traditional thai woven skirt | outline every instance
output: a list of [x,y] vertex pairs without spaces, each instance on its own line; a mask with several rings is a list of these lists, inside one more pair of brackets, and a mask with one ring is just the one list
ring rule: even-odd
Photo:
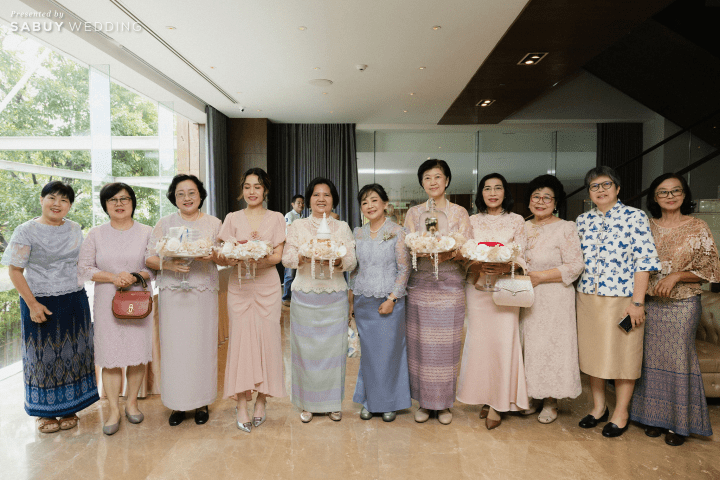
[[290,311],[291,330],[290,334],[292,373],[292,403],[300,409],[315,413],[340,411],[344,393],[345,374],[348,343],[348,321],[349,305],[346,291],[327,293],[308,293],[296,290],[293,294]]
[[47,417],[61,417],[71,415],[99,401],[95,373],[93,337],[90,309],[85,289],[79,291],[58,296],[36,297],[52,314],[45,323],[35,323],[30,318],[30,312],[24,300],[20,299],[21,313],[22,352],[25,392],[25,410],[30,416]]
[[661,297],[653,297],[645,303],[647,312],[642,374],[635,387],[630,410],[630,419],[646,425],[669,429],[680,435],[687,436],[692,433],[707,436],[712,435],[712,431],[699,363],[696,351],[695,338],[701,314],[700,295],[678,300]]

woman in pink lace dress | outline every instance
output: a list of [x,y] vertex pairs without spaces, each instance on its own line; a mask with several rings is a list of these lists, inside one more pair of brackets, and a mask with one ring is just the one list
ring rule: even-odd
[[[531,307],[520,309],[521,328],[524,347],[524,360],[528,394],[533,399],[544,399],[543,408],[537,419],[542,423],[550,423],[556,420],[558,413],[557,398],[576,398],[581,392],[581,387],[578,354],[574,282],[585,268],[575,223],[563,220],[553,215],[566,198],[562,183],[553,175],[542,175],[532,180],[527,187],[531,193],[529,206],[534,218],[524,223],[527,240],[525,259],[536,297]],[[534,413],[534,407],[526,413]]]
[[661,271],[651,275],[647,291],[646,304],[647,318],[645,327],[642,372],[634,390],[630,411],[630,419],[645,425],[645,435],[656,437],[666,430],[665,442],[672,446],[682,445],[689,434],[711,436],[712,431],[695,343],[696,333],[701,316],[700,283],[720,281],[720,264],[717,247],[706,223],[689,215],[692,210],[692,195],[684,177],[671,173],[660,176],[651,184],[647,198],[647,206],[652,216],[650,227],[661,262]]
[[[249,263],[255,263],[254,278],[245,278],[247,267],[244,262],[220,256],[219,263],[234,266],[229,282],[227,299],[230,327],[224,386],[224,396],[237,400],[236,426],[248,434],[253,427],[259,427],[266,419],[266,397],[285,397],[281,334],[281,294],[280,279],[275,266],[281,261],[285,239],[285,219],[281,213],[268,210],[262,205],[270,191],[270,179],[265,171],[259,168],[252,168],[241,177],[242,197],[247,204],[247,208],[227,215],[218,237],[220,241],[240,241],[261,240],[269,242],[274,248],[272,255]],[[253,391],[258,391],[251,422],[247,410],[247,401],[252,398]]]
[[121,414],[119,407],[119,399],[122,380],[122,368],[127,367],[126,403],[124,413],[130,423],[136,424],[143,421],[144,415],[138,408],[138,394],[145,372],[145,364],[152,360],[152,315],[142,319],[118,319],[112,314],[111,305],[116,289],[133,286],[132,290],[142,290],[135,273],[150,281],[152,271],[145,266],[145,253],[153,228],[132,220],[137,202],[132,187],[123,183],[112,183],[104,186],[100,193],[101,206],[110,218],[110,222],[91,229],[81,247],[78,265],[78,276],[80,283],[95,281],[93,309],[95,357],[95,364],[102,368],[102,380],[110,411],[103,427],[103,433],[110,436],[118,431]]
[[[511,272],[511,263],[474,263],[471,267],[465,288],[468,316],[468,323],[458,384],[457,399],[462,403],[489,406],[481,410],[480,417],[486,419],[486,429],[493,429],[501,424],[500,412],[526,410],[529,406],[518,324],[519,307],[498,306],[494,303],[491,293],[479,291],[474,287],[479,277],[482,284],[485,275],[495,276]],[[518,244],[524,253],[526,242],[524,221],[521,215],[510,212],[513,202],[504,177],[496,172],[484,177],[479,183],[476,204],[480,213],[470,217],[473,238],[478,242],[487,241],[499,242],[506,245],[512,243]],[[525,264],[521,254],[516,260],[516,271],[525,270]]]

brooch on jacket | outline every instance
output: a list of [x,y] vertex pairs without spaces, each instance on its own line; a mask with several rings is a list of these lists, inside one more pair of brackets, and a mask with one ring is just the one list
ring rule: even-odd
[[382,237],[382,242],[390,240],[395,237],[396,237],[397,234],[395,233],[385,231]]

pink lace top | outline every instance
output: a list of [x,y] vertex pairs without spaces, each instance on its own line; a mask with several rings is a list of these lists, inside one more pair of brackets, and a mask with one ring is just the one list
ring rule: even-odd
[[556,222],[538,226],[529,221],[525,222],[525,229],[527,240],[527,244],[525,252],[525,258],[529,272],[543,271],[557,268],[560,272],[562,283],[567,286],[571,285],[580,275],[584,269],[584,261],[576,226],[574,222],[561,220]]
[[[661,263],[661,272],[652,272],[649,283],[647,294],[654,295],[654,288],[661,279],[672,273],[688,271],[710,282],[720,282],[720,262],[717,248],[712,235],[705,221],[693,217],[687,222],[672,228],[661,227],[652,218],[650,225]],[[684,299],[700,294],[701,290],[701,283],[692,283],[678,282],[670,293],[670,297],[676,299]]]
[[[512,212],[498,215],[491,215],[483,213],[479,213],[470,217],[470,223],[472,227],[472,234],[467,238],[472,238],[479,242],[486,241],[499,242],[504,244],[515,243],[520,245],[522,252],[514,262],[521,266],[522,271],[515,271],[521,274],[527,269],[524,257],[524,253],[526,249],[527,241],[525,230],[525,222],[522,216]],[[474,283],[472,278],[468,278],[468,281]]]

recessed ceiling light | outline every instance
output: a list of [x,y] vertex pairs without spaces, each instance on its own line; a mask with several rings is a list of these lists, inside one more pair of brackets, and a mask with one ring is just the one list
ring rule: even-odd
[[327,92],[322,92],[323,95],[327,95],[329,93]]
[[257,112],[261,112],[262,110],[261,109],[257,109]]
[[518,65],[534,65],[538,63],[548,55],[548,52],[533,52],[525,55],[518,63]]
[[408,113],[408,111],[407,110],[403,110],[404,113]]
[[419,67],[420,70],[423,70],[427,68],[424,66]]
[[302,31],[308,30],[307,29],[307,27],[303,26],[299,26],[298,29]]
[[166,26],[166,29],[170,30],[174,30],[177,28],[173,26]]
[[211,69],[215,69],[215,67],[214,66],[210,66]]
[[315,67],[312,69],[316,70],[320,70],[320,67]]
[[330,111],[329,113],[334,113],[334,111]]
[[436,31],[442,28],[441,27],[440,25],[436,25],[431,28]]
[[315,86],[323,87],[332,85],[333,83],[331,80],[327,79],[313,79],[308,82],[312,85]]
[[416,94],[414,92],[410,92],[409,95],[413,96]]
[[489,99],[482,99],[484,100],[480,100],[476,105],[476,106],[485,107],[489,106],[495,102],[495,100]]

